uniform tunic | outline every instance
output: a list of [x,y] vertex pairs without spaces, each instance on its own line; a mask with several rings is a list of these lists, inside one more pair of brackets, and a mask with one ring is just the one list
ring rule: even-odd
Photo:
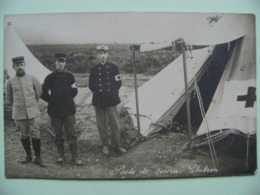
[[15,76],[6,81],[6,85],[5,90],[7,100],[12,104],[12,116],[14,120],[32,119],[33,118],[40,116],[40,112],[39,108],[38,101],[41,96],[42,90],[40,82],[34,77],[35,76],[25,74],[25,75],[21,77]]
[[90,72],[89,81],[89,87],[93,94],[92,104],[97,107],[103,108],[107,107],[114,106],[120,103],[119,90],[122,84],[119,73],[119,71],[118,67],[114,64],[107,62],[103,65],[100,63],[93,67]]
[[60,72],[58,71],[54,71],[54,72],[50,74],[46,77],[42,88],[43,90],[42,96],[41,98],[47,102],[48,102],[48,113],[50,116],[63,117],[75,114],[76,112],[75,104],[73,98],[77,95],[78,91],[77,86],[76,88],[75,80],[74,76],[70,73],[65,71]]

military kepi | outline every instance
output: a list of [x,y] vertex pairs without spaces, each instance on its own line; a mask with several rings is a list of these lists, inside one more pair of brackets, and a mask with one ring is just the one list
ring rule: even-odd
[[56,53],[55,56],[55,58],[59,60],[60,59],[66,60],[66,54],[62,53]]
[[22,56],[18,56],[20,57],[16,57],[12,58],[12,62],[15,64],[24,62],[24,57]]
[[97,51],[108,51],[108,46],[106,45],[98,45],[96,48]]

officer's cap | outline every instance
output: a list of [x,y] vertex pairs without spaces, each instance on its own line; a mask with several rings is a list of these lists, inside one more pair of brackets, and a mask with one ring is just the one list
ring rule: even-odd
[[55,57],[57,60],[61,59],[66,60],[66,54],[62,53],[57,53],[56,52]]
[[13,64],[22,63],[24,62],[24,57],[23,56],[20,56],[12,58],[12,60]]
[[106,51],[107,53],[108,49],[108,46],[106,45],[98,45],[96,48],[97,51]]

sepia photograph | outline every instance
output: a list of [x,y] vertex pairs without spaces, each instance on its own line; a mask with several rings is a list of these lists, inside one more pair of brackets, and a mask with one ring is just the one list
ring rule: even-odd
[[11,14],[4,16],[4,74],[3,105],[5,177],[10,178],[91,180],[98,179],[152,179],[213,177],[254,175],[257,169],[256,138],[256,36],[255,14],[220,13],[127,12],[87,12],[83,13]]

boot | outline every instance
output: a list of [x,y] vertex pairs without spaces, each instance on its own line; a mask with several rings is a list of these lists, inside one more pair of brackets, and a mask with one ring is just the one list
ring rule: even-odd
[[127,150],[122,147],[123,146],[117,145],[115,147],[115,151],[119,152],[119,153],[123,154],[127,153]]
[[102,151],[105,156],[109,156],[110,155],[109,151],[109,147],[106,145],[104,145],[102,149]]
[[41,148],[41,140],[39,139],[32,139],[32,143],[34,151],[36,157],[34,163],[40,166],[41,167],[46,168],[46,164],[45,166],[42,161],[40,156]]
[[63,144],[59,144],[55,145],[57,146],[57,151],[58,149],[59,156],[56,161],[59,165],[60,164],[64,163],[65,159],[65,155],[63,154],[65,154],[64,149],[64,144],[62,143]]
[[75,143],[73,143],[69,145],[70,147],[71,152],[72,156],[71,160],[73,164],[77,165],[75,166],[79,166],[83,165],[83,164],[82,160],[78,159],[77,154],[77,144]]
[[21,142],[26,153],[26,156],[24,160],[20,162],[24,164],[31,162],[32,161],[31,146],[30,138],[28,137],[24,139],[21,139]]
[[42,161],[40,156],[36,156],[35,160],[34,161],[35,164],[41,166],[39,167],[45,168],[48,166],[44,165],[43,161]]

